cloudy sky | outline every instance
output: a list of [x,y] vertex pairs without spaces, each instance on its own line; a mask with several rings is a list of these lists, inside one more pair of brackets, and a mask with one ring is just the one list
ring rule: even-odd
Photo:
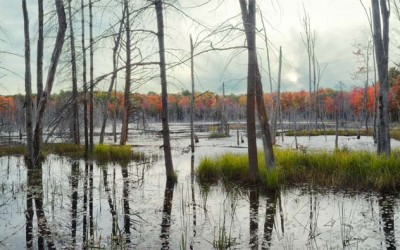
[[[352,74],[358,66],[353,54],[355,41],[366,42],[365,33],[369,34],[367,18],[359,0],[263,0],[257,1],[267,23],[266,29],[271,45],[271,71],[274,81],[277,77],[278,65],[278,49],[282,45],[284,61],[282,70],[283,80],[283,90],[290,91],[306,90],[308,85],[308,65],[306,49],[301,39],[302,28],[301,19],[304,14],[303,5],[309,14],[311,22],[311,28],[316,32],[316,54],[322,67],[326,67],[321,83],[321,87],[335,87],[339,81],[345,82],[349,87],[363,84],[359,81],[352,79]],[[24,92],[24,60],[22,56],[24,52],[21,1],[15,0],[0,0],[0,52],[0,94],[12,94]],[[233,57],[232,51],[205,53],[195,58],[196,86],[197,91],[209,91],[221,93],[222,82],[225,82],[227,93],[244,93],[246,89],[247,58],[245,51]],[[239,2],[235,0],[221,0],[211,1],[207,4],[197,7],[202,2],[207,0],[180,0],[179,9],[210,28],[216,27],[220,23],[232,17],[230,23],[234,25],[241,22]],[[167,36],[166,45],[170,51],[178,51],[179,58],[184,58],[189,52],[189,33],[195,38],[205,36],[204,28],[181,14],[177,14],[173,8],[168,8],[165,17],[166,32]],[[190,74],[188,64],[173,68],[169,73],[169,92],[177,92],[190,88]],[[99,46],[95,56],[95,75],[99,76],[112,71],[111,56],[111,45],[104,44]],[[119,15],[111,11],[105,11],[98,7],[94,10],[97,15],[95,29],[95,34],[99,34]],[[263,68],[263,80],[265,92],[269,90],[265,44],[260,37],[257,42],[260,63]],[[36,43],[36,1],[28,0],[30,15],[32,50],[35,51]],[[134,91],[145,92],[151,91],[160,92],[160,85],[156,79],[141,86]],[[70,89],[68,81],[62,81],[64,76],[60,75],[58,79],[54,91],[66,90]],[[244,36],[236,37],[229,45],[241,45],[244,41]],[[170,62],[178,60],[176,56],[166,57]],[[32,71],[34,71],[35,52],[32,56]],[[50,41],[45,48],[49,48],[47,54],[51,53],[51,46]],[[108,83],[104,82],[98,86],[105,89]],[[257,27],[261,32],[262,26],[258,19]],[[398,20],[392,18],[392,28]],[[207,46],[199,46],[197,50],[201,51]],[[46,1],[50,10],[52,1]],[[368,8],[370,1],[364,1]],[[393,52],[392,62],[396,60]],[[392,40],[392,47],[396,46]],[[3,51],[14,53],[8,54]]]

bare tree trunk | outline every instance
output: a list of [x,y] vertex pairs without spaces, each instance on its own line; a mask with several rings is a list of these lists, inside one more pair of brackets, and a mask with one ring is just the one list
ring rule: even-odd
[[317,59],[315,53],[315,32],[313,37],[312,44],[312,50],[313,74],[313,82],[314,92],[313,105],[315,116],[315,129],[317,132],[318,128],[318,117],[317,98],[318,94],[317,83],[317,74],[316,61]]
[[248,49],[248,65],[247,88],[247,106],[246,111],[247,125],[248,147],[249,171],[249,177],[251,181],[255,182],[259,177],[258,165],[257,152],[256,135],[255,112],[256,91],[257,73],[257,57],[256,50],[255,27],[256,17],[255,19],[256,11],[256,4],[255,0],[249,0],[248,6],[246,0],[239,0],[242,16],[243,23],[245,30],[247,39]]
[[273,151],[272,141],[269,124],[268,121],[268,116],[266,110],[263,96],[263,92],[261,80],[261,75],[259,71],[258,64],[257,67],[257,76],[256,93],[256,97],[257,109],[261,128],[263,144],[264,153],[265,161],[267,168],[270,170],[274,169],[275,163]]
[[338,150],[338,134],[339,120],[338,109],[337,111],[338,107],[335,107],[335,126],[336,124],[335,129],[335,149]]
[[280,115],[280,104],[281,106],[280,99],[280,89],[281,79],[282,61],[282,51],[280,46],[279,59],[279,64],[278,75],[277,92],[276,101],[277,105],[275,114],[273,122],[274,126],[273,142],[275,145],[276,141],[277,122]]
[[191,152],[193,153],[195,152],[194,141],[194,127],[193,129],[194,123],[194,94],[195,96],[194,89],[194,60],[193,56],[194,54],[194,50],[192,36],[190,36],[191,57],[191,88],[192,86],[190,105],[190,122],[191,140]]
[[303,41],[304,44],[307,50],[308,60],[308,64],[309,84],[309,93],[308,114],[308,132],[310,132],[311,128],[312,117],[311,112],[312,114],[312,75],[311,77],[312,71],[311,61],[312,57],[312,49],[313,37],[311,33],[310,19],[309,15],[306,11],[304,5],[303,6],[304,16],[302,22],[303,20],[303,26],[305,34],[305,38],[302,37]]
[[391,150],[390,146],[389,125],[388,93],[389,89],[388,74],[388,61],[389,29],[389,17],[390,13],[387,4],[390,4],[385,0],[372,0],[372,7],[375,47],[376,59],[378,70],[378,75],[380,84],[380,88],[378,100],[379,117],[378,124],[378,143],[377,152],[380,154],[390,154]]
[[131,105],[130,96],[131,74],[131,48],[130,25],[130,16],[129,9],[128,0],[125,0],[124,2],[126,14],[126,20],[125,24],[126,30],[126,40],[125,44],[126,48],[126,74],[125,79],[124,102],[124,110],[122,124],[121,136],[120,141],[120,145],[125,145],[127,141],[128,133],[129,114]]
[[85,159],[88,159],[89,147],[88,119],[87,100],[87,83],[86,70],[87,66],[86,61],[86,56],[85,35],[85,17],[84,10],[85,6],[84,4],[84,0],[81,0],[81,14],[82,42],[82,63],[83,73],[82,71],[83,89],[83,100],[84,122],[84,126],[85,148]]
[[[38,107],[40,98],[42,96],[43,88],[43,56],[44,44],[43,23],[44,23],[43,19],[44,15],[43,6],[43,0],[38,0],[38,32],[37,53],[37,102],[36,104]],[[37,155],[39,149],[42,142],[42,135],[43,133],[42,128],[39,128],[39,138],[36,139],[38,140],[34,140],[34,155]]]
[[73,25],[72,17],[71,2],[73,0],[69,0],[68,3],[69,22],[71,51],[71,56],[72,78],[72,96],[73,104],[72,102],[73,116],[72,133],[75,145],[76,144],[80,144],[79,121],[78,95],[77,84],[77,73],[76,58],[75,41]]
[[162,0],[154,0],[155,8],[157,16],[158,38],[159,47],[160,67],[160,73],[162,93],[162,110],[161,115],[162,121],[163,141],[163,145],[165,161],[166,171],[167,177],[167,181],[172,181],[174,178],[174,172],[171,151],[170,138],[170,134],[168,120],[168,104],[167,99],[168,95],[167,90],[166,67],[165,55],[164,36],[164,28],[163,11]]
[[36,123],[34,133],[34,144],[40,147],[36,149],[35,158],[35,162],[37,161],[40,155],[41,147],[41,142],[40,144],[41,136],[40,131],[42,130],[44,113],[48,99],[51,93],[55,78],[56,71],[58,63],[62,50],[64,42],[66,29],[67,27],[66,18],[64,9],[64,5],[62,0],[55,0],[57,14],[58,20],[58,30],[56,38],[55,46],[52,55],[46,82],[46,86],[40,98],[37,111],[36,119]]
[[[374,90],[374,97],[373,118],[373,133],[374,143],[377,143],[377,133],[378,135],[376,123],[377,113],[377,100],[376,89],[377,77],[376,70],[375,49],[375,42],[373,38],[372,43],[372,54],[374,78],[373,84]],[[369,9],[369,13],[365,5],[362,0],[360,0],[360,2],[363,7],[367,17],[369,23],[371,34],[373,37],[374,35],[374,31],[372,17],[371,8]],[[368,66],[368,62],[367,64],[367,75],[369,71]],[[367,115],[366,120],[366,127],[367,125],[368,117]],[[393,2],[395,5],[397,9],[397,5],[395,1]],[[366,83],[368,86],[368,74],[367,77],[367,83]],[[368,99],[368,94],[367,97]]]
[[276,132],[275,134],[276,128],[273,126],[276,125],[272,123],[274,119],[274,111],[273,113],[274,107],[273,91],[272,84],[272,76],[270,62],[270,56],[269,51],[268,38],[265,25],[264,20],[262,13],[262,11],[260,11],[262,25],[263,27],[264,37],[266,49],[267,57],[268,74],[270,89],[270,116],[272,127],[271,125],[270,132],[271,136],[272,134],[271,140],[272,138],[272,144],[275,144],[276,137],[275,136]]
[[125,10],[125,5],[124,7],[121,20],[120,19],[120,24],[118,32],[116,37],[114,41],[113,54],[113,72],[107,94],[107,98],[103,100],[103,116],[99,143],[103,145],[104,139],[105,129],[108,115],[107,114],[107,104],[110,102],[112,94],[113,87],[117,77],[117,59],[121,36],[124,23],[125,15],[126,11]]
[[366,76],[366,80],[364,90],[363,106],[365,123],[365,128],[367,132],[368,130],[368,117],[369,117],[367,108],[368,98],[369,77],[369,49],[370,44],[368,42],[367,49],[367,55],[366,53],[367,59],[366,65],[367,67]]
[[[295,146],[296,150],[298,150],[298,146],[297,133],[297,126],[295,114],[296,113],[293,109],[293,107],[291,107],[292,114],[292,118],[294,123],[294,127],[293,131],[294,131],[295,142]],[[292,106],[294,106],[293,104]]]
[[25,107],[27,142],[27,157],[28,169],[33,168],[34,166],[34,155],[33,132],[33,112],[32,108],[33,104],[32,99],[32,89],[31,76],[31,72],[30,57],[31,59],[30,50],[30,45],[29,24],[29,20],[26,2],[26,0],[22,0],[22,4],[24,23],[24,28],[25,50],[25,101],[24,105]]
[[90,81],[89,102],[89,134],[90,132],[89,141],[89,150],[91,156],[93,154],[94,144],[94,92],[94,72],[93,43],[93,16],[92,9],[93,5],[92,0],[89,0],[89,32],[90,46],[89,44],[90,52]]
[[115,87],[114,94],[115,92],[114,96],[115,94],[114,104],[113,117],[114,115],[113,123],[113,127],[114,143],[118,142],[117,141],[117,135],[116,131],[117,119],[117,107],[118,103],[117,96],[117,80],[115,83]]

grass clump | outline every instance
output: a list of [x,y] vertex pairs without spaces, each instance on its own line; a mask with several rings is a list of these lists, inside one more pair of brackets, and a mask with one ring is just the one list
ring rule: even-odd
[[[142,160],[145,156],[142,154],[133,152],[130,146],[108,145],[96,145],[93,153],[93,157],[98,163],[102,163],[104,164],[110,162],[127,163],[133,160]],[[80,159],[84,158],[84,145],[80,145],[68,143],[52,143],[48,144],[43,144],[42,149],[41,155],[44,160],[48,155],[53,154],[60,156],[68,157],[74,159]],[[15,155],[26,155],[27,150],[25,145],[18,145],[14,146],[0,146],[0,156]]]
[[96,145],[94,149],[93,155],[95,160],[101,163],[116,162],[128,162],[132,160],[139,160],[143,158],[144,157],[140,154],[134,153],[131,148],[130,146],[125,145],[121,146],[117,145],[107,145],[103,144],[99,145]]
[[27,153],[27,150],[25,146],[21,145],[15,145],[13,146],[0,146],[0,157],[7,156],[24,155]]
[[[295,131],[291,130],[285,133],[286,136],[312,136],[331,135],[336,135],[336,131],[332,129],[324,131],[322,130],[311,130],[309,131],[305,130]],[[343,130],[338,130],[338,135],[341,136],[358,136],[356,135],[365,136],[373,136],[373,129],[366,130],[346,129],[341,129]],[[394,128],[395,129],[390,129],[390,138],[398,140],[400,140],[400,129]]]
[[209,135],[209,139],[225,138],[230,136],[224,133],[214,132]]
[[[286,136],[295,136],[293,135],[302,136],[312,136],[331,135],[336,135],[336,131],[331,129],[326,131],[320,130],[311,130],[309,131],[305,130],[295,131],[291,130],[285,133]],[[372,136],[373,134],[373,130],[371,129],[367,130],[369,131],[364,130],[348,129],[341,129],[343,130],[338,130],[338,135],[341,136],[355,136],[359,135],[364,136]]]
[[[259,161],[260,185],[268,189],[276,189],[283,185],[298,185],[307,183],[313,185],[324,187],[339,188],[372,189],[380,191],[394,191],[400,189],[400,151],[395,151],[389,156],[369,152],[333,151],[335,152],[318,151],[306,153],[288,149],[283,150],[275,150],[276,167],[271,171],[267,170],[263,161],[263,154],[259,153]],[[202,160],[197,171],[200,181],[221,180],[225,182],[246,183],[249,181],[248,176],[248,170],[247,155],[243,154],[236,155],[227,153],[213,159],[207,158]]]
[[49,144],[43,144],[42,149],[42,155],[45,157],[50,154],[53,154],[61,156],[69,157],[75,159],[83,158],[84,156],[84,146],[82,145],[70,143],[51,143]]
[[248,162],[246,155],[237,155],[228,153],[214,159],[206,158],[202,159],[200,164],[197,170],[198,175],[201,181],[214,182],[221,178],[221,179],[233,182],[240,182],[248,179],[248,168],[247,170]]
[[200,179],[200,181],[205,182],[213,182],[217,181],[220,177],[220,169],[217,165],[216,161],[218,160],[216,159],[211,159],[207,157],[201,160],[200,164],[197,169],[197,173]]

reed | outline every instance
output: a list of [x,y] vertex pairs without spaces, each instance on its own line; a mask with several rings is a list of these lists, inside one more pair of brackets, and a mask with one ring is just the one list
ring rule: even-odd
[[125,163],[129,162],[133,160],[139,160],[143,158],[143,154],[134,153],[131,148],[131,147],[126,145],[122,146],[116,145],[107,145],[103,144],[101,145],[96,145],[94,149],[93,156],[96,161],[100,163],[104,163],[113,162],[121,163],[121,162]]
[[68,143],[45,143],[47,144],[43,144],[42,150],[43,152],[42,153],[44,157],[50,154],[54,154],[56,155],[68,157],[76,159],[83,158],[84,156],[84,147],[85,146],[76,144]]
[[[135,161],[144,160],[144,155],[140,153],[136,153],[132,150],[130,146],[106,145],[96,145],[93,154],[93,158],[99,163],[103,163],[103,164],[111,162],[120,163],[127,163],[133,160]],[[48,155],[53,154],[60,156],[68,157],[74,159],[84,159],[84,145],[79,145],[67,143],[51,143],[49,144],[43,144],[41,155],[44,160]],[[4,146],[0,147],[0,156],[15,155],[26,155],[26,146],[22,145],[17,145],[13,146]]]
[[[308,184],[339,189],[340,188],[371,189],[382,191],[392,191],[400,189],[400,150],[394,150],[390,156],[376,154],[371,152],[343,151],[338,150],[333,152],[321,151],[308,152],[308,153],[287,149],[281,150],[275,149],[276,168],[272,171],[268,171],[262,162],[263,154],[259,152],[260,164],[259,168],[260,178],[259,184],[266,189],[275,189],[285,185],[296,185],[308,183]],[[202,159],[197,171],[200,181],[214,181],[232,182],[242,184],[248,183],[248,170],[247,155],[224,154],[212,159],[208,158]]]
[[209,135],[209,139],[225,138],[230,136],[225,134],[225,133],[214,132]]
[[12,156],[25,155],[27,151],[25,146],[21,145],[14,145],[12,146],[0,146],[0,157],[7,156]]
[[[358,136],[356,135],[365,136],[373,136],[373,129],[369,129],[368,131],[364,130],[348,129],[341,129],[343,130],[338,130],[338,135],[341,136]],[[335,130],[330,129],[325,131],[321,130],[312,130],[308,131],[306,130],[296,131],[296,135],[299,136],[317,136],[326,135],[335,135]],[[393,139],[400,140],[400,129],[396,128],[392,128],[391,130],[390,128],[390,137]],[[294,136],[295,132],[292,130],[285,132],[286,137],[287,136]]]

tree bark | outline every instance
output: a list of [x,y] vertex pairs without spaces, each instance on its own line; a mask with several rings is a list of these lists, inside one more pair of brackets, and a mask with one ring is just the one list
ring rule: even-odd
[[174,180],[174,172],[171,151],[170,138],[170,134],[168,120],[168,104],[167,100],[168,96],[167,90],[166,67],[165,53],[164,36],[163,4],[162,0],[155,0],[154,3],[157,16],[157,22],[158,34],[157,32],[159,46],[160,68],[160,73],[162,93],[162,108],[161,115],[162,123],[163,143],[166,171],[167,177],[167,181],[171,181]]
[[24,106],[25,106],[26,123],[27,145],[27,157],[28,169],[33,168],[34,164],[34,158],[33,135],[33,112],[32,108],[33,104],[32,99],[32,85],[31,81],[30,48],[29,22],[28,12],[27,9],[26,0],[22,0],[22,4],[24,24],[24,29],[25,51],[25,102]]
[[36,118],[36,122],[34,134],[34,144],[39,146],[36,150],[34,157],[35,157],[35,164],[38,159],[40,155],[41,147],[41,136],[40,131],[42,130],[44,113],[48,99],[51,93],[55,78],[56,71],[59,60],[62,50],[64,44],[65,36],[67,25],[63,1],[61,0],[55,0],[57,14],[58,20],[58,30],[54,49],[52,55],[46,82],[46,86],[40,98],[38,106]]
[[94,92],[94,67],[93,40],[93,16],[92,9],[93,5],[92,0],[89,0],[89,35],[90,43],[89,47],[90,51],[90,67],[89,71],[90,77],[90,81],[89,102],[89,135],[90,133],[89,140],[89,151],[91,156],[93,154],[94,146]]
[[270,170],[274,169],[275,163],[273,150],[272,141],[269,124],[268,121],[268,116],[266,110],[263,96],[263,92],[261,79],[261,75],[259,71],[258,64],[257,67],[257,75],[256,94],[257,110],[260,123],[261,127],[262,136],[264,152],[265,162],[268,169]]
[[73,25],[72,17],[71,2],[73,0],[68,0],[69,26],[70,34],[71,58],[72,80],[72,111],[73,115],[72,130],[73,139],[75,144],[80,144],[79,121],[78,95],[77,84],[77,75],[76,56],[75,41]]
[[84,9],[85,7],[84,0],[81,0],[81,17],[82,39],[81,44],[82,42],[82,67],[83,73],[82,71],[83,89],[83,104],[84,126],[85,148],[85,157],[86,161],[88,159],[89,149],[89,141],[88,120],[87,99],[87,81],[86,70],[87,66],[86,59],[86,55],[85,34],[85,16]]
[[257,70],[258,66],[257,61],[256,47],[255,30],[255,24],[256,4],[255,0],[249,0],[248,7],[245,0],[239,0],[242,16],[243,23],[246,34],[248,47],[248,65],[247,88],[247,106],[246,111],[247,125],[248,147],[249,171],[249,177],[251,181],[255,182],[259,178],[258,163],[257,154],[256,133],[255,114],[255,110],[257,74]]
[[194,97],[195,93],[194,92],[194,57],[193,59],[194,54],[194,50],[192,36],[190,36],[191,57],[191,86],[192,92],[191,90],[190,109],[190,121],[191,141],[191,152],[193,153],[195,152],[194,141],[194,127],[193,129],[194,123]]
[[128,133],[129,114],[131,105],[130,98],[131,73],[131,53],[130,20],[130,15],[129,11],[128,0],[125,0],[124,3],[125,3],[126,19],[125,25],[126,29],[126,40],[125,44],[126,48],[125,47],[126,53],[126,74],[125,79],[124,102],[124,110],[123,117],[121,134],[120,145],[125,145],[127,141]]
[[273,121],[273,125],[272,125],[274,129],[273,128],[272,143],[274,144],[276,143],[276,139],[277,123],[278,119],[280,116],[280,85],[281,79],[282,61],[282,54],[281,49],[280,47],[279,62],[278,77],[276,103],[277,105],[276,110]]
[[117,76],[117,60],[118,52],[120,45],[120,41],[122,32],[123,24],[124,26],[125,12],[126,14],[125,7],[124,7],[122,15],[120,22],[119,30],[116,37],[114,41],[113,54],[113,72],[107,94],[107,98],[103,100],[103,116],[99,143],[102,144],[104,143],[104,137],[106,124],[108,115],[107,106],[107,105],[111,100],[112,93],[114,84],[116,80]]
[[[43,28],[44,24],[43,17],[44,17],[43,4],[43,0],[38,0],[38,32],[37,53],[37,101],[36,105],[38,106],[39,105],[40,97],[42,96],[43,88],[43,61],[44,39]],[[38,131],[39,135],[38,139],[33,142],[35,142],[34,147],[34,151],[35,156],[37,154],[36,150],[39,150],[40,146],[42,142],[42,132],[43,134],[42,128],[38,128],[41,129]]]
[[388,9],[386,0],[372,0],[373,27],[374,31],[375,51],[378,70],[378,76],[380,84],[378,99],[378,139],[377,152],[380,154],[390,154],[391,150],[390,146],[389,125],[388,93],[389,89],[388,74],[388,61],[389,29],[389,16],[390,14]]

